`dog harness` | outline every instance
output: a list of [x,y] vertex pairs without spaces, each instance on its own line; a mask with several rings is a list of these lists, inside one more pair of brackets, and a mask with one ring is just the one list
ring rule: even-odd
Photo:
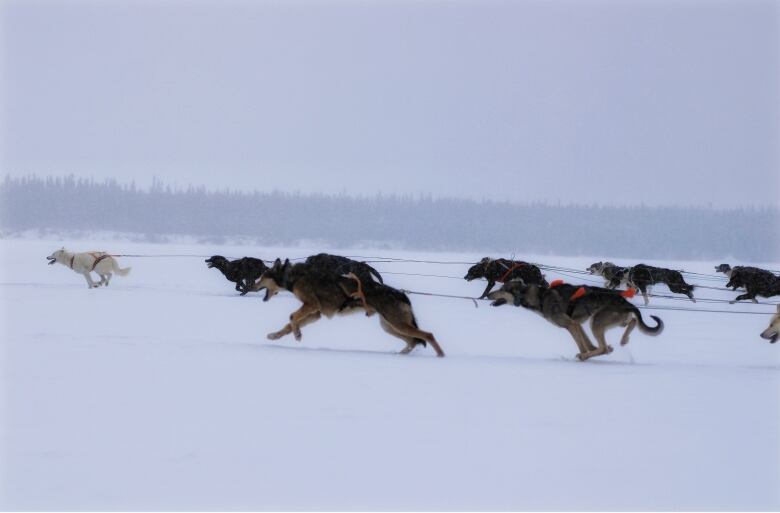
[[[581,286],[571,295],[570,300],[575,300],[580,298],[587,294],[588,290],[583,286]],[[618,293],[623,297],[629,299],[634,297],[636,293],[636,289],[632,288],[627,289]],[[561,279],[557,279],[550,283],[550,288],[554,288],[563,285],[565,282]]]
[[504,283],[507,277],[509,277],[512,272],[516,269],[524,266],[526,264],[521,262],[522,263],[516,263],[509,268],[502,277],[497,280],[498,282],[503,283]]
[[[99,262],[111,256],[111,255],[107,254],[87,253],[95,259],[91,268],[89,272],[93,272]],[[74,260],[76,255],[75,254],[71,257],[69,265],[72,270],[73,268]]]

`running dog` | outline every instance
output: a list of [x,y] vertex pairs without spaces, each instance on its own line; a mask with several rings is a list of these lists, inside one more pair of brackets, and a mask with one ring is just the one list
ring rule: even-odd
[[743,266],[736,266],[732,268],[727,264],[722,264],[714,268],[716,272],[720,272],[726,275],[729,279],[726,287],[735,290],[738,288],[744,288],[746,293],[738,296],[731,302],[732,304],[743,299],[750,299],[757,303],[756,296],[769,297],[780,295],[780,277],[769,271],[755,267]]
[[644,299],[645,306],[649,303],[647,288],[660,282],[666,284],[671,292],[685,295],[695,303],[695,299],[692,293],[694,286],[686,283],[682,275],[679,271],[642,264],[638,264],[630,268],[628,276],[628,282],[630,286],[639,289]]
[[469,282],[475,279],[484,278],[488,280],[487,286],[479,299],[486,298],[497,282],[504,283],[510,280],[515,280],[520,279],[526,284],[533,284],[543,286],[548,285],[540,269],[535,265],[526,262],[503,259],[492,259],[486,256],[469,269],[464,279]]
[[269,339],[276,340],[292,332],[296,340],[300,341],[302,337],[301,328],[305,325],[317,321],[323,315],[330,318],[337,314],[344,314],[353,312],[363,307],[361,301],[350,297],[339,284],[339,276],[327,272],[305,263],[291,264],[288,258],[283,262],[279,259],[263,274],[255,287],[267,289],[263,300],[267,301],[281,290],[289,290],[304,304],[290,316],[290,322],[277,332],[268,334]]
[[[654,336],[659,335],[663,329],[663,323],[657,316],[651,316],[656,323],[655,327],[648,326],[644,321],[639,310],[624,297],[629,291],[621,292],[606,288],[560,284],[549,287],[525,284],[520,281],[510,281],[503,285],[501,289],[488,294],[493,306],[498,306],[508,303],[531,310],[553,324],[569,331],[579,350],[577,358],[582,361],[595,356],[611,353],[613,348],[606,343],[605,331],[616,326],[626,327],[620,342],[622,346],[627,344],[632,330],[637,326],[643,333]],[[598,348],[594,347],[581,326],[588,318],[593,335],[599,344]]]
[[215,255],[205,260],[208,268],[217,268],[225,277],[229,281],[236,283],[235,290],[244,295],[251,291],[260,290],[254,288],[255,283],[269,267],[260,259],[249,257],[245,257],[231,261],[220,255]]
[[761,333],[761,337],[770,341],[770,343],[775,343],[777,340],[780,333],[780,305],[777,306],[777,312],[770,321],[768,328]]
[[[63,248],[54,252],[47,258],[49,265],[59,263],[68,267],[75,272],[84,276],[87,282],[89,288],[95,288],[103,285],[108,286],[113,272],[121,276],[126,276],[130,272],[131,268],[120,268],[118,263],[114,257],[104,252],[93,252],[71,253]],[[96,283],[91,279],[91,271],[99,275],[100,281]]]
[[602,276],[605,280],[605,287],[607,288],[614,289],[622,285],[627,287],[630,268],[618,266],[611,262],[597,262],[588,267],[587,271],[591,274]]
[[445,355],[439,344],[431,333],[419,329],[409,298],[405,293],[392,287],[371,280],[365,281],[355,274],[350,272],[339,281],[339,285],[349,297],[359,300],[366,311],[366,315],[379,314],[382,329],[388,333],[405,341],[407,346],[399,353],[408,354],[419,344],[426,346],[426,342],[430,343],[439,358]]

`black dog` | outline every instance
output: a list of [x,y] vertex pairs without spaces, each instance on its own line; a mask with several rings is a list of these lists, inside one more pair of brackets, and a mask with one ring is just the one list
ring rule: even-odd
[[231,261],[220,255],[215,255],[204,261],[207,263],[208,268],[217,268],[229,281],[237,283],[235,289],[244,295],[253,290],[256,282],[269,267],[262,260],[250,257],[246,257]]
[[659,283],[665,283],[671,292],[683,294],[687,296],[695,303],[695,299],[692,293],[694,286],[686,283],[679,271],[656,267],[643,264],[638,264],[631,268],[628,275],[628,281],[630,285],[639,289],[643,296],[646,306],[648,303],[647,287]]
[[475,279],[484,278],[488,280],[488,284],[480,298],[485,298],[490,292],[497,282],[504,283],[511,280],[521,280],[524,284],[529,285],[533,284],[545,287],[549,286],[538,266],[529,263],[520,261],[514,261],[506,259],[493,259],[486,257],[471,267],[464,278],[467,282]]
[[744,288],[747,293],[737,296],[732,303],[745,299],[750,299],[757,303],[756,296],[769,297],[780,295],[780,277],[769,271],[755,267],[745,266],[736,266],[732,268],[727,264],[721,264],[715,268],[716,271],[724,273],[729,279],[726,287],[735,290],[738,288]]
[[310,256],[304,262],[316,270],[327,272],[339,276],[351,273],[355,274],[362,282],[371,281],[377,281],[383,284],[383,279],[379,272],[369,265],[364,262],[356,261],[346,257],[324,253]]

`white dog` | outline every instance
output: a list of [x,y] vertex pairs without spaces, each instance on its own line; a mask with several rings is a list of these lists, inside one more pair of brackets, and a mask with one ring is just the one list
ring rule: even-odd
[[[131,268],[120,268],[114,257],[104,252],[92,252],[74,253],[68,252],[63,248],[56,251],[46,258],[51,266],[56,262],[67,266],[76,272],[84,276],[90,288],[98,287],[102,285],[108,285],[114,271],[121,276],[125,276],[130,272]],[[96,283],[92,280],[90,273],[94,271],[100,276],[100,281]]]

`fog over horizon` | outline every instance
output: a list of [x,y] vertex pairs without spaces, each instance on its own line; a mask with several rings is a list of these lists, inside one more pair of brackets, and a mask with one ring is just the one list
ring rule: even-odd
[[745,207],[780,205],[780,3],[758,0],[709,2],[679,0],[669,1],[315,2],[85,2],[7,1],[0,5],[2,54],[0,176],[76,176],[150,186],[154,177],[174,186],[202,185],[211,190],[315,192],[370,196],[377,193],[552,204]]

